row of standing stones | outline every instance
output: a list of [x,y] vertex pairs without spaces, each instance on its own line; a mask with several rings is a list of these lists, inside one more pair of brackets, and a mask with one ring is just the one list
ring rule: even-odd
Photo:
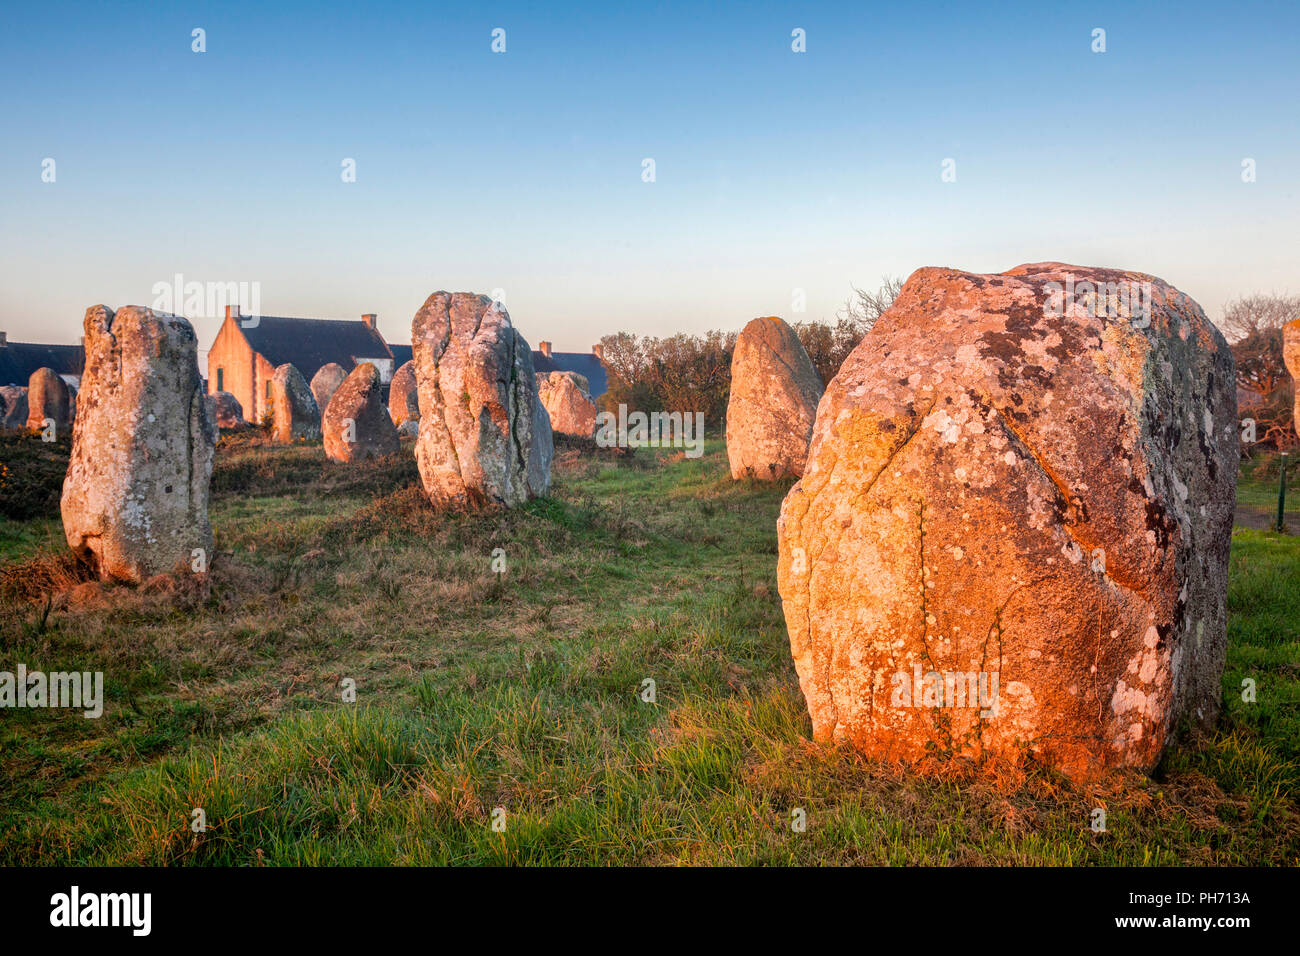
[[[418,437],[421,416],[415,359],[400,366],[391,379],[387,409],[383,405],[381,381],[373,364],[361,363],[350,375],[334,362],[321,367],[308,384],[293,364],[277,367],[270,385],[270,436],[279,443],[321,439],[329,459],[344,462],[392,453],[399,448],[399,436]],[[596,408],[586,378],[574,372],[535,373],[537,393],[554,431],[591,438],[595,430]],[[210,398],[219,429],[237,429],[246,425],[241,404],[229,392],[215,392]]]
[[[408,432],[423,417],[430,424],[417,434],[416,455],[423,484],[433,502],[450,508],[486,504],[517,505],[548,490],[553,450],[549,417],[540,400],[529,349],[502,309],[485,296],[439,293],[430,297],[413,321],[414,360],[398,370],[391,385],[389,409],[385,411],[377,369],[364,362],[346,377],[336,364],[321,369],[309,387],[292,365],[278,367],[271,385],[272,435],[281,442],[322,439],[328,457],[342,462],[397,451],[399,428]],[[195,334],[186,320],[132,305],[116,312],[99,305],[86,312],[82,412],[73,429],[73,451],[61,501],[65,534],[72,549],[92,562],[102,578],[136,582],[183,567],[204,567],[213,543],[206,504],[217,428],[242,424],[242,408],[228,392],[205,398],[197,371]],[[592,423],[595,406],[584,392]]]
[[70,386],[51,368],[43,367],[32,373],[27,386],[6,385],[0,388],[0,431],[21,431],[26,430],[43,431],[51,424],[56,428],[56,434],[62,434],[74,421],[76,410],[76,389]]
[[[205,570],[212,547],[208,495],[219,421],[242,422],[242,411],[230,395],[205,396],[197,369],[197,339],[188,320],[132,305],[114,312],[102,305],[88,309],[85,320],[86,358],[70,463],[60,502],[65,535],[72,550],[93,564],[101,578],[137,583],[181,569]],[[328,457],[343,462],[399,450],[398,426],[420,419],[415,451],[422,482],[431,500],[440,506],[517,505],[548,490],[553,449],[549,417],[540,402],[529,349],[503,309],[484,296],[436,292],[413,320],[414,361],[399,380],[393,413],[384,407],[378,371],[364,362],[335,385],[317,374],[317,395],[291,364],[277,368],[271,385],[272,435],[281,442],[321,438]],[[402,381],[413,382],[417,396],[401,391]],[[326,404],[322,417],[316,395]]]
[[[1233,358],[1227,344],[1196,303],[1158,279],[1143,274],[1042,263],[987,276],[937,268],[920,269],[825,389],[791,327],[776,317],[752,321],[736,340],[725,438],[734,478],[798,478],[782,504],[778,527],[778,580],[794,661],[817,740],[848,743],[873,757],[910,759],[934,752],[1020,761],[1030,754],[1078,780],[1117,765],[1151,770],[1180,727],[1208,728],[1218,716],[1226,643],[1226,583],[1239,450]],[[331,438],[349,418],[358,436],[396,448],[396,428],[418,420],[415,454],[424,490],[438,507],[514,506],[548,492],[554,424],[590,436],[596,411],[580,375],[534,374],[530,349],[499,304],[484,296],[436,292],[413,318],[410,386],[394,384],[385,411],[373,366],[362,365],[330,388],[282,366],[273,385],[274,426],[284,441],[316,436],[297,412],[325,403],[323,432],[330,457],[342,456]],[[198,379],[194,333],[186,320],[144,309],[96,307],[86,317],[87,362],[62,508],[67,540],[106,576],[133,581],[189,563],[193,549],[211,549],[206,499],[217,426]],[[1152,291],[1147,322],[1101,314],[1074,304],[1049,308],[1053,287],[1071,281],[1143,284]],[[992,699],[954,698],[951,688],[965,674],[992,677]],[[949,700],[923,698],[910,679],[925,673],[947,681]]]

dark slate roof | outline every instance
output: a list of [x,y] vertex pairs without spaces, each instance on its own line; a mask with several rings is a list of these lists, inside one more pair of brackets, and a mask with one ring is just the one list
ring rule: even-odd
[[404,345],[389,343],[389,348],[394,357],[394,372],[402,366],[413,359],[413,347],[410,345]]
[[84,348],[79,345],[55,345],[9,342],[0,347],[0,385],[14,385],[27,386],[32,374],[41,367],[48,367],[61,375],[81,375],[84,368]]
[[596,398],[605,393],[608,389],[606,370],[602,361],[593,353],[552,352],[549,358],[539,350],[533,350],[532,355],[535,372],[570,371],[585,376],[589,382],[591,397]]
[[275,367],[292,363],[308,382],[322,366],[334,362],[350,373],[356,365],[354,358],[382,358],[390,356],[391,352],[380,334],[360,320],[341,320],[264,316],[258,316],[256,325],[243,325],[255,317],[246,316],[241,319],[241,330],[251,347]]

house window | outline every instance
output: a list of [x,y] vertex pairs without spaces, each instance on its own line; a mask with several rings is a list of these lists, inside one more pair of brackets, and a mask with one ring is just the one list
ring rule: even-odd
[[216,386],[216,391],[224,391],[224,377],[223,375],[224,371],[221,367],[217,369]]

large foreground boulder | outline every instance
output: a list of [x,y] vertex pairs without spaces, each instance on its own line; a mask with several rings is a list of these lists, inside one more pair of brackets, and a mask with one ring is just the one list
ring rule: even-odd
[[425,491],[436,506],[458,508],[483,504],[514,506],[547,492],[554,446],[549,418],[539,399],[529,345],[513,327],[505,309],[486,296],[462,293],[435,292],[414,316],[412,334],[421,419],[415,453]]
[[294,365],[285,363],[276,369],[271,384],[272,437],[276,442],[288,444],[298,441],[319,439],[321,435],[321,413],[311,389],[302,375]]
[[338,363],[330,362],[320,367],[312,378],[310,384],[310,388],[319,410],[323,415],[334,393],[347,377],[348,373]]
[[101,578],[139,583],[161,572],[205,570],[212,557],[212,534],[208,517],[208,494],[216,435],[197,366],[197,338],[188,320],[131,305],[114,312],[100,304],[87,310],[85,321],[85,361],[69,466],[63,487],[61,507],[65,535],[72,550],[95,564]]
[[38,369],[30,376],[27,392],[28,414],[26,425],[28,429],[42,431],[47,420],[53,423],[56,436],[62,436],[71,425],[73,417],[73,404],[70,389],[60,376],[53,369],[43,367]]
[[394,374],[389,385],[389,409],[392,421],[401,430],[403,426],[409,427],[413,422],[417,427],[413,434],[418,433],[418,422],[420,417],[418,391],[414,360],[404,363]]
[[731,369],[731,382],[726,424],[726,445],[731,474],[734,479],[749,477],[768,480],[802,475],[819,400],[825,388],[793,329],[778,316],[753,319],[736,339]]
[[354,369],[334,393],[323,417],[322,434],[326,455],[332,460],[346,462],[387,455],[397,451],[400,447],[397,431],[384,404],[379,372],[372,363],[363,362]]
[[0,429],[8,431],[17,431],[25,428],[28,417],[27,387],[23,386],[2,386],[0,390]]
[[930,267],[913,273],[895,303],[841,367],[820,404],[806,470],[782,504],[778,577],[794,661],[818,740],[848,742],[875,757],[917,759],[929,753],[1018,759],[1028,752],[1080,779],[1113,765],[1153,769],[1180,722],[1208,729],[1219,711],[1225,651],[1225,594],[1238,458],[1234,361],[1225,340],[1193,300],[1149,275],[1046,263],[986,276]]
[[212,403],[212,412],[217,426],[222,429],[236,429],[244,427],[246,423],[243,414],[242,405],[232,393],[224,391],[216,391],[209,396]]
[[570,370],[537,374],[539,399],[547,411],[553,431],[591,439],[595,431],[597,409],[590,393],[590,386],[586,377]]
[[1293,426],[1296,432],[1300,435],[1300,318],[1286,324],[1283,328],[1283,353],[1284,361],[1293,379],[1294,397]]

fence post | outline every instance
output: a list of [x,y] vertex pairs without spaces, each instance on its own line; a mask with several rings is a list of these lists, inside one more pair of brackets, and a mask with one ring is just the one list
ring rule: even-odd
[[1279,456],[1280,470],[1277,513],[1276,522],[1274,530],[1280,533],[1284,530],[1284,512],[1285,506],[1287,453],[1283,452]]

